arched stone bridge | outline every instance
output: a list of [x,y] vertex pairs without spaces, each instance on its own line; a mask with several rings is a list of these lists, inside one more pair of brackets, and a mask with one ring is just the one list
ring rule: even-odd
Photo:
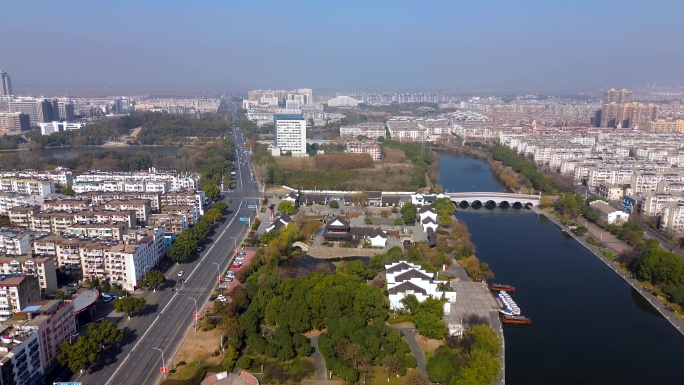
[[446,194],[456,206],[489,206],[494,205],[500,207],[519,207],[536,206],[540,204],[541,195],[534,195],[494,192],[461,192],[459,193],[450,193]]

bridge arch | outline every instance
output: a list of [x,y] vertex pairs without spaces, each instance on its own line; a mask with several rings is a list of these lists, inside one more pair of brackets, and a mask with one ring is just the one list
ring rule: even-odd
[[309,250],[309,246],[301,242],[297,241],[292,244],[293,248],[298,248],[302,251],[304,252],[308,252]]

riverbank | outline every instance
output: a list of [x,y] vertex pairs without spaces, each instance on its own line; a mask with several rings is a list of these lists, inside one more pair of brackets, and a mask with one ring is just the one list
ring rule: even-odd
[[[547,211],[536,207],[532,207],[532,211],[539,215],[543,215],[554,223],[559,229],[563,230],[574,239],[588,250],[639,293],[657,311],[674,327],[684,336],[684,320],[674,315],[671,309],[662,303],[646,288],[629,273],[622,270],[616,262],[609,259],[602,255],[599,248],[587,242],[587,235],[579,236],[573,233],[568,227],[563,224],[553,215]],[[615,241],[609,242],[601,241],[616,252],[620,252],[622,248],[614,247]],[[620,242],[626,246],[624,242],[617,240]]]

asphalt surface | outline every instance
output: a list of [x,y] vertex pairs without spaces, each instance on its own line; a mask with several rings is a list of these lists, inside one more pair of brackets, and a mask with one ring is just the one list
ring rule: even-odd
[[[111,348],[100,357],[102,362],[84,373],[74,375],[74,380],[90,385],[152,385],[161,381],[162,354],[151,347],[162,349],[166,361],[164,366],[171,367],[172,359],[186,332],[193,333],[192,329],[195,304],[190,298],[196,299],[198,310],[206,302],[216,286],[217,266],[213,263],[218,263],[222,274],[228,268],[234,256],[233,250],[237,242],[238,248],[249,227],[247,222],[240,221],[240,217],[254,219],[257,210],[246,207],[257,204],[260,195],[257,185],[251,178],[252,169],[242,147],[244,139],[238,130],[231,129],[238,154],[235,164],[236,168],[236,189],[224,192],[224,200],[228,205],[228,212],[223,223],[216,227],[212,236],[205,240],[205,248],[193,262],[175,265],[166,272],[168,283],[165,290],[143,293],[149,305],[147,310],[129,320],[124,316],[117,326],[128,329],[121,347]],[[182,278],[186,280],[184,285],[177,282]],[[177,276],[181,270],[185,272],[182,277]],[[172,292],[170,286],[178,290]]]

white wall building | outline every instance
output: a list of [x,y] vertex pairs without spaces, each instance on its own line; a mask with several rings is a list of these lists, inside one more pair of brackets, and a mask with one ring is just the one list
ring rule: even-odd
[[286,110],[282,109],[277,111],[274,115],[275,135],[275,147],[279,147],[282,154],[290,152],[294,155],[302,155],[306,154],[306,120],[302,117],[301,110]]
[[359,103],[359,101],[355,99],[348,96],[339,96],[332,99],[328,100],[327,104],[331,107],[358,107]]
[[614,223],[618,224],[627,223],[629,216],[629,214],[623,211],[614,208],[602,201],[594,201],[590,203],[591,207],[597,210],[600,214],[602,220],[609,224],[613,224]]
[[74,123],[54,121],[52,122],[42,123],[38,123],[41,130],[41,134],[45,136],[54,133],[59,132],[80,130],[82,128],[87,124],[83,123]]
[[414,295],[421,302],[430,297],[437,298],[446,298],[448,302],[452,303],[456,301],[456,292],[452,291],[440,291],[438,288],[439,281],[434,280],[431,274],[421,269],[419,265],[413,264],[405,261],[401,261],[385,266],[385,272],[387,285],[389,293],[390,309],[397,310],[404,309],[404,305],[401,301],[408,295]]

